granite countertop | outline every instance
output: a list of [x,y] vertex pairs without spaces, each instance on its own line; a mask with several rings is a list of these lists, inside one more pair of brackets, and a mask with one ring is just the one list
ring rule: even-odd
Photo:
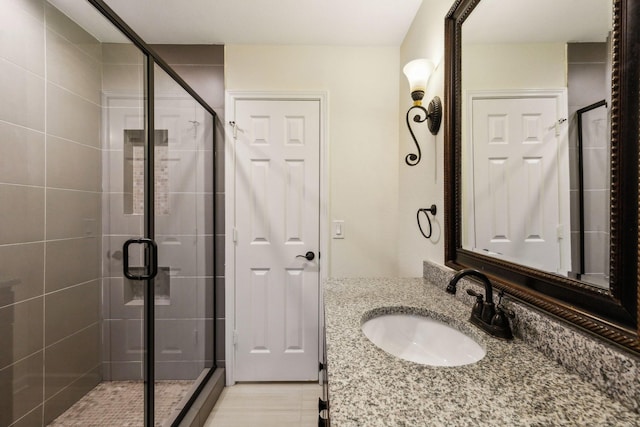
[[[325,314],[331,424],[336,427],[359,426],[640,426],[640,415],[611,399],[599,390],[519,340],[505,341],[494,338],[468,323],[471,308],[421,277],[405,279],[328,279],[325,284]],[[486,356],[474,364],[456,367],[433,367],[402,360],[387,353],[370,342],[361,331],[362,320],[372,316],[372,309],[379,313],[386,311],[403,311],[427,314],[452,325],[473,338],[486,349]]]

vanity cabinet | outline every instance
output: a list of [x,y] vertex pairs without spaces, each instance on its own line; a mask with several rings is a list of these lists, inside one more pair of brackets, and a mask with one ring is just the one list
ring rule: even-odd
[[323,352],[319,366],[319,375],[322,388],[322,395],[319,399],[318,406],[319,415],[318,416],[318,427],[326,427],[330,426],[329,407],[329,390],[328,379],[327,362],[326,339],[326,328],[323,328],[323,347],[322,345]]

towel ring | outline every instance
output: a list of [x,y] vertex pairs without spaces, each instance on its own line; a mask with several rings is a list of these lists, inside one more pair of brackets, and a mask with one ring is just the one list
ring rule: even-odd
[[[433,230],[431,220],[428,214],[429,212],[435,217],[437,210],[436,204],[432,204],[430,208],[421,208],[417,210],[416,218],[420,232],[428,240],[432,235]],[[421,225],[420,218],[420,212],[424,213],[428,221],[429,227],[429,232],[427,236],[424,231]]]

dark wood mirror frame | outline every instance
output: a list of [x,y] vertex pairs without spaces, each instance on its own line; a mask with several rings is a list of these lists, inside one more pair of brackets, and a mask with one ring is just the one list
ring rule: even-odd
[[462,34],[463,23],[481,0],[456,0],[445,18],[445,92],[444,113],[445,207],[450,214],[445,216],[445,264],[453,269],[474,268],[484,272],[495,282],[496,287],[515,298],[551,314],[636,354],[640,354],[640,327],[638,323],[640,302],[638,260],[639,256],[638,233],[639,140],[640,40],[640,0],[613,0],[613,44],[611,126],[611,190],[610,211],[611,215],[610,290],[598,289],[578,281],[462,249],[461,198],[461,120],[462,105],[461,82],[462,77],[461,62]]

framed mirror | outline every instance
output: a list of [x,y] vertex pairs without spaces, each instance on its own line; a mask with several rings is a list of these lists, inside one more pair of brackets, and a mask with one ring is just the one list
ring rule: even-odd
[[486,273],[508,294],[640,355],[638,268],[639,61],[636,53],[640,45],[640,0],[456,0],[445,20],[445,204],[450,213],[445,220],[445,261],[450,268],[475,268]]

